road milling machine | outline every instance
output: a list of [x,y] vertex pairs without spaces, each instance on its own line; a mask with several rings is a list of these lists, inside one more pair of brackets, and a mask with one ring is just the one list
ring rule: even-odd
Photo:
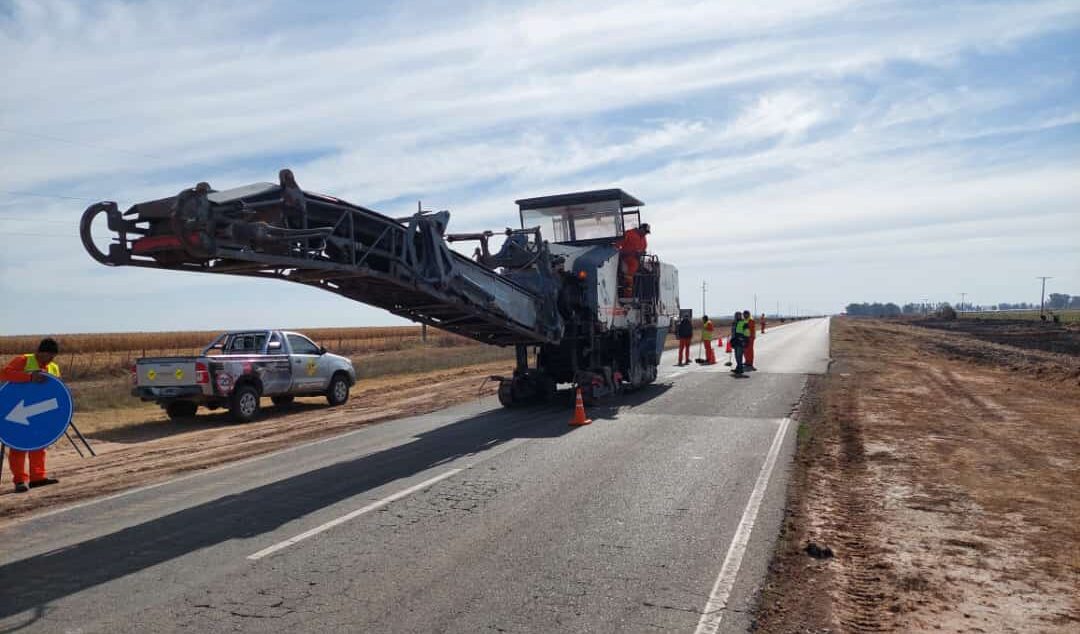
[[[515,347],[517,364],[512,376],[499,377],[498,400],[506,406],[551,399],[559,384],[576,384],[588,401],[654,382],[667,331],[679,314],[677,269],[646,253],[630,288],[625,288],[617,243],[627,230],[639,225],[642,202],[618,188],[518,200],[520,229],[506,229],[496,250],[492,231],[464,234],[448,233],[449,211],[420,211],[409,217],[393,218],[331,196],[302,190],[289,170],[281,170],[278,183],[258,183],[218,192],[204,182],[170,197],[139,203],[122,212],[113,201],[94,203],[82,214],[80,235],[86,251],[101,264],[271,278],[317,287],[388,311],[396,315],[492,345]],[[108,245],[99,245],[94,235],[103,213],[111,235]],[[472,259],[449,247],[460,242],[475,249]]]

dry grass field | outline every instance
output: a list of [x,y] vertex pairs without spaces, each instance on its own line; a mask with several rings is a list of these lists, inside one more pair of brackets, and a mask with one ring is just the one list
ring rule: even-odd
[[[75,381],[120,376],[126,376],[134,359],[151,356],[196,355],[222,331],[174,332],[103,333],[54,335],[61,345],[61,353],[57,359],[67,380]],[[421,328],[417,326],[389,327],[297,329],[334,353],[349,356],[414,348],[421,344]],[[0,337],[0,355],[11,356],[33,350],[44,335]],[[448,348],[480,345],[463,337],[429,329],[426,345],[438,348]]]

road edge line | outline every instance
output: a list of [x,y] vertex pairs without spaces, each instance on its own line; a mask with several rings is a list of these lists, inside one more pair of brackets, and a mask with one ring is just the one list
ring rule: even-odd
[[715,634],[718,630],[740,567],[759,510],[791,419],[785,416],[781,421],[774,438],[726,555],[724,562],[715,582],[694,634]]

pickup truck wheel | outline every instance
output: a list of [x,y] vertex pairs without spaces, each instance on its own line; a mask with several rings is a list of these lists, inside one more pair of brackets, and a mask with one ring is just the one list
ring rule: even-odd
[[258,416],[260,409],[260,396],[258,391],[253,385],[240,385],[233,393],[230,402],[230,412],[233,418],[238,422],[251,422]]
[[188,401],[175,401],[168,404],[165,409],[169,418],[174,420],[195,417],[198,407],[196,403]]
[[283,395],[279,396],[275,396],[271,398],[274,405],[280,407],[286,407],[291,405],[294,401],[294,396],[290,395]]
[[331,380],[326,395],[327,400],[330,406],[338,406],[343,404],[348,400],[349,390],[350,389],[349,382],[345,375],[340,373],[334,375]]

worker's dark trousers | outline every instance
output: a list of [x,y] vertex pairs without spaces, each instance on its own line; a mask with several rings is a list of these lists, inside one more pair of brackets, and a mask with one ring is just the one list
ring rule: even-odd
[[734,369],[735,372],[740,373],[744,371],[744,345],[740,343],[734,343],[733,348],[736,365]]

